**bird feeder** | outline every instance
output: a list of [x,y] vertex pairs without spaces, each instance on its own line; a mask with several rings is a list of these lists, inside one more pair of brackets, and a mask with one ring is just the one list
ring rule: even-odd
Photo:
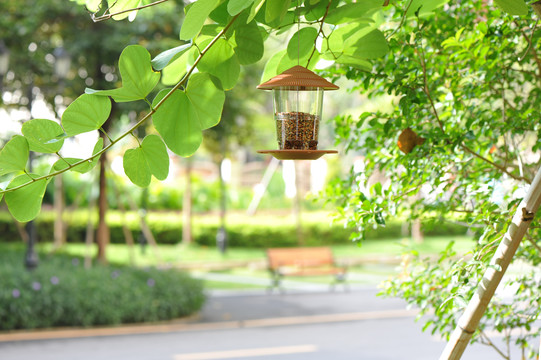
[[276,126],[277,139],[279,150],[260,150],[259,153],[271,154],[279,160],[295,159],[315,160],[325,154],[338,152],[334,150],[318,150],[318,141],[319,125],[322,113],[323,97],[324,90],[335,90],[340,88],[302,66],[295,66],[259,85],[258,89],[273,91],[274,107],[274,118]]

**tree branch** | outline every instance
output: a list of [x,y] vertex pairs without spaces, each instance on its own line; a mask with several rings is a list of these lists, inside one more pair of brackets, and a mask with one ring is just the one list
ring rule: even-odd
[[189,77],[195,69],[201,59],[216,42],[220,38],[221,38],[242,12],[231,19],[227,26],[218,33],[199,55],[190,69],[184,76],[156,105],[151,111],[125,132],[111,142],[100,151],[87,158],[72,164],[64,169],[42,176],[36,178],[32,178],[33,181],[22,184],[18,186],[0,191],[0,194],[15,191],[19,189],[41,180],[48,180],[56,176],[68,171],[77,166],[90,161],[100,156],[125,137],[139,127],[153,115],[173,93],[186,83]]
[[398,27],[393,30],[391,34],[389,34],[386,38],[386,40],[390,39],[394,34],[396,34],[403,25],[405,21],[407,13],[413,2],[413,0],[409,0],[409,1],[404,11],[404,13],[398,26]]
[[108,13],[106,12],[110,11],[110,7],[106,10],[104,15],[98,17],[97,18],[95,13],[91,14],[91,18],[94,22],[98,22],[102,21],[107,20],[117,15],[123,14],[129,12],[139,10],[153,6],[169,1],[170,0],[159,0],[155,2],[150,4],[149,4],[130,9],[123,10],[115,13]]
[[[331,3],[331,1],[329,1],[324,14],[320,21],[320,26],[315,42],[321,33],[322,35],[323,33],[323,28],[324,22],[328,14]],[[315,53],[316,49],[316,45],[314,42],[314,47],[307,62],[306,68],[307,67],[308,67],[312,58]]]
[[517,176],[508,171],[507,169],[502,166],[497,164],[477,153],[464,144],[460,144],[459,146],[466,151],[471,154],[496,168],[504,173],[510,177],[518,181],[524,181],[528,183],[529,184],[531,184],[531,179],[528,178],[524,176]]
[[529,51],[531,52],[536,62],[538,68],[538,72],[537,77],[541,79],[541,59],[538,55],[534,48],[532,47],[532,43],[530,38],[527,35],[522,29],[519,24],[517,20],[514,20],[514,22],[521,33],[523,37],[527,42]]

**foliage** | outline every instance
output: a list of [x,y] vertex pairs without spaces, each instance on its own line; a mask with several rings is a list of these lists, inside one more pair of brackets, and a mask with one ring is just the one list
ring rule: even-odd
[[[507,11],[526,16],[512,17],[495,8],[487,8],[482,2],[460,1],[432,14],[407,14],[409,10],[397,11],[392,19],[402,27],[387,32],[390,52],[367,73],[343,65],[334,69],[334,76],[347,76],[359,84],[353,89],[371,98],[392,95],[392,112],[366,112],[357,117],[346,115],[337,117],[336,141],[342,144],[347,152],[363,155],[364,167],[362,171],[352,169],[346,178],[335,181],[328,194],[339,206],[339,213],[348,219],[348,223],[357,227],[357,240],[363,240],[367,229],[384,226],[394,216],[404,216],[409,220],[436,216],[444,219],[458,217],[461,222],[475,232],[476,239],[470,255],[457,261],[451,245],[436,264],[413,253],[407,256],[402,276],[387,283],[383,294],[397,295],[420,307],[427,328],[447,337],[454,328],[457,318],[472,295],[520,201],[539,164],[541,126],[538,121],[541,71],[538,51],[540,40],[534,12],[525,11],[522,1],[495,2]],[[482,331],[493,328],[504,334],[508,345],[510,329],[524,329],[514,341],[525,351],[528,343],[537,343],[540,332],[530,328],[539,314],[538,297],[531,294],[531,288],[539,288],[531,275],[507,278],[510,289],[517,289],[511,302],[500,298],[491,304],[473,340],[494,346]],[[514,260],[533,268],[539,264],[539,225],[534,221],[527,237],[530,241],[522,244]],[[409,129],[425,141],[403,138],[405,129]],[[402,151],[398,148],[408,141],[415,141],[413,150]],[[384,174],[385,180],[380,183],[370,178],[375,171]],[[508,359],[510,350],[498,349],[499,353]]]
[[[226,91],[232,89],[238,81],[241,65],[250,65],[260,60],[264,53],[264,41],[272,34],[289,36],[287,49],[274,55],[266,66],[264,76],[273,76],[300,62],[313,70],[319,58],[357,64],[365,68],[371,59],[379,58],[388,51],[387,43],[378,27],[380,23],[373,15],[382,9],[374,3],[370,6],[337,0],[300,2],[240,1],[200,0],[187,6],[179,37],[183,44],[164,50],[153,59],[147,49],[140,45],[129,45],[123,50],[118,62],[121,84],[113,89],[86,89],[85,94],[74,101],[63,114],[60,127],[45,119],[34,119],[35,126],[28,127],[14,149],[23,162],[29,146],[36,151],[56,154],[65,165],[53,167],[49,173],[32,176],[27,174],[17,178],[16,186],[8,184],[1,193],[23,193],[36,182],[45,181],[66,171],[89,171],[92,167],[83,165],[97,158],[128,135],[136,136],[134,131],[151,118],[159,135],[151,142],[139,142],[140,146],[125,152],[124,168],[131,181],[140,186],[147,186],[152,175],[161,178],[165,177],[165,163],[161,162],[159,174],[152,168],[147,154],[163,153],[163,143],[173,152],[181,156],[190,156],[198,149],[202,141],[202,131],[220,122]],[[58,154],[65,140],[77,134],[106,130],[101,126],[111,114],[110,97],[115,104],[138,101],[148,104],[148,112],[116,137],[106,133],[109,142],[87,159],[73,160],[64,159]],[[109,2],[110,8],[101,8],[99,2],[88,0],[85,5],[96,12],[93,16],[95,20],[112,18],[118,20],[125,18],[134,2],[130,0]],[[8,201],[8,209],[20,220],[28,221],[36,216],[35,206],[28,208],[18,201]],[[8,180],[26,171],[25,164],[19,163],[15,167],[3,166],[0,171],[9,175]],[[164,89],[153,97],[153,93],[164,72],[164,82],[174,84],[171,88]],[[290,37],[287,31],[298,21],[303,22],[303,28]],[[37,202],[41,201],[44,192],[33,191],[22,196],[31,196]],[[0,153],[0,164],[7,163],[8,151]],[[46,134],[39,133],[41,128],[47,128]]]
[[83,268],[81,259],[57,255],[50,258],[41,253],[41,262],[39,272],[29,272],[24,270],[22,264],[23,252],[20,246],[1,253],[0,270],[0,329],[5,330],[42,328],[64,326],[89,326],[164,320],[187,316],[199,310],[204,302],[202,283],[176,270],[140,269],[125,267],[100,266],[89,269]]
[[[230,236],[230,245],[234,247],[261,248],[287,246],[298,246],[296,224],[291,216],[277,214],[273,215],[279,221],[268,223],[268,214],[250,216],[234,213],[229,216],[227,229]],[[351,230],[337,223],[331,225],[331,219],[323,212],[305,212],[302,227],[307,245],[311,246],[337,244],[350,244]],[[156,239],[159,244],[176,244],[180,242],[182,231],[181,214],[174,212],[148,212],[147,221]],[[141,232],[138,215],[131,212],[124,216],[118,212],[112,210],[107,219],[111,233],[111,243],[126,244],[122,226],[127,225],[136,240]],[[193,224],[194,238],[195,244],[211,247],[215,246],[215,237],[220,224],[217,215],[206,215],[194,216]],[[84,242],[89,214],[85,211],[77,211],[66,217],[67,223],[67,237],[69,242],[79,243]],[[39,242],[49,242],[53,240],[54,216],[52,212],[45,211],[36,219]],[[463,227],[450,223],[439,223],[435,225],[427,222],[423,224],[426,236],[459,235],[465,235]],[[12,242],[19,241],[20,237],[14,223],[7,213],[0,213],[0,242]],[[374,229],[367,234],[369,239],[378,240],[389,238],[400,238],[402,231],[402,221],[391,221],[386,228]],[[93,218],[94,223],[98,220]]]

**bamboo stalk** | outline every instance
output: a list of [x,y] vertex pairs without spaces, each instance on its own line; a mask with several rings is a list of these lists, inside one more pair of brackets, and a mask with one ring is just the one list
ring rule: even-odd
[[514,255],[531,222],[541,203],[541,167],[537,173],[525,197],[518,208],[490,263],[491,265],[485,273],[480,283],[476,292],[471,299],[465,311],[459,320],[455,329],[447,345],[439,358],[441,360],[456,360],[460,359],[479,323],[483,315]]

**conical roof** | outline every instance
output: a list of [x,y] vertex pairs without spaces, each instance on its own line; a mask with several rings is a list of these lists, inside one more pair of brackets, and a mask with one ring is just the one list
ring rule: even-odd
[[297,65],[289,69],[265,82],[257,86],[258,89],[269,90],[281,87],[303,87],[322,88],[325,90],[335,90],[340,88],[336,85],[335,85],[302,66]]

